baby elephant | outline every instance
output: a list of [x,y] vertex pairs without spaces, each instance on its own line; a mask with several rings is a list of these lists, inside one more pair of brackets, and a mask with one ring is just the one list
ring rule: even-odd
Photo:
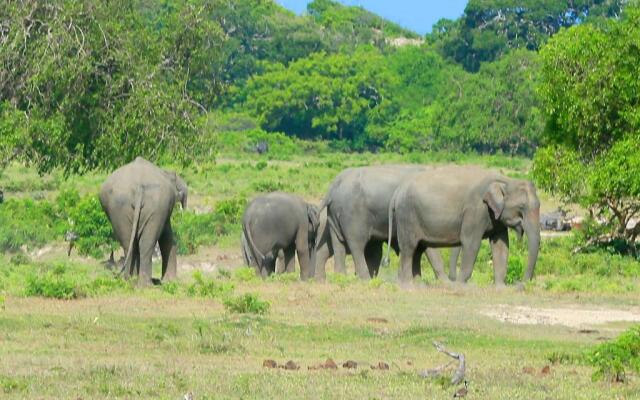
[[283,249],[287,273],[294,271],[295,253],[297,251],[300,267],[300,275],[302,280],[306,280],[314,276],[315,252],[315,239],[319,224],[317,207],[307,203],[297,196],[285,193],[276,192],[257,197],[249,203],[244,213],[242,221],[242,248],[244,259],[246,264],[255,268],[258,273],[265,277],[275,272],[276,259],[279,251]]

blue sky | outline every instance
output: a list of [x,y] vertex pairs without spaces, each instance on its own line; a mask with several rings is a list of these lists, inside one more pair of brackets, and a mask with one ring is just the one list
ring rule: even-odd
[[[455,19],[462,15],[464,9],[468,0],[339,0],[342,4],[361,6],[392,21],[417,32],[423,34],[431,31],[431,26],[441,18]],[[299,14],[306,10],[306,5],[311,0],[275,0],[279,3],[289,9]]]

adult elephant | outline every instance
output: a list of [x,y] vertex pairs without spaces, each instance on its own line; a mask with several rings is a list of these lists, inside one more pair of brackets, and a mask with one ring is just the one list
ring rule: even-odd
[[[329,257],[333,254],[336,272],[345,273],[346,254],[350,253],[354,259],[356,274],[362,279],[368,279],[377,275],[383,254],[383,244],[388,238],[388,213],[389,203],[393,193],[401,182],[414,174],[425,170],[425,167],[409,165],[388,165],[350,168],[343,171],[333,181],[320,207],[321,212],[325,207],[327,211],[328,228],[320,231],[317,251],[316,280],[324,280],[326,276],[325,265]],[[391,239],[391,246],[397,248],[395,241]]]
[[313,277],[313,266],[315,262],[315,241],[319,223],[317,207],[306,202],[298,196],[280,192],[276,192],[254,198],[246,207],[242,220],[242,252],[246,264],[254,267],[259,274],[265,277],[275,272],[276,259],[280,250],[284,252],[285,271],[293,273],[295,264],[295,254],[297,253],[300,266],[300,274],[302,281]]
[[170,221],[174,206],[178,201],[184,209],[187,205],[188,188],[185,182],[173,172],[164,170],[139,156],[134,161],[119,168],[108,177],[101,188],[99,196],[102,207],[111,222],[115,236],[126,254],[123,267],[127,277],[138,275],[138,283],[143,286],[152,284],[152,256],[156,243],[159,244],[162,260],[162,280],[170,280],[175,278],[177,269],[176,246]]
[[[509,178],[493,171],[474,167],[436,167],[417,174],[398,187],[389,206],[389,221],[395,221],[401,260],[399,280],[405,282],[420,274],[420,260],[423,250],[441,247],[461,247],[462,256],[461,273],[456,277],[458,282],[465,282],[470,278],[482,240],[487,237],[490,241],[496,286],[504,285],[506,275],[509,246],[508,228],[514,229],[520,237],[526,233],[529,243],[528,262],[524,277],[525,282],[532,278],[538,254],[540,241],[540,204],[534,185],[529,181]],[[442,280],[448,280],[441,259],[430,259],[436,273]],[[457,257],[457,251],[453,250],[452,264]]]

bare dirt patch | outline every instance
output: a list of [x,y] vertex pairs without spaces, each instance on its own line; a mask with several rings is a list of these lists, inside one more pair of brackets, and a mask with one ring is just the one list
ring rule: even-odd
[[516,306],[500,305],[489,310],[482,311],[482,314],[498,320],[502,322],[520,325],[561,325],[575,328],[579,328],[587,326],[600,325],[616,322],[640,322],[640,308],[636,308],[627,310],[607,309],[602,308],[598,309],[586,309],[566,307],[567,308],[534,308],[523,306]]

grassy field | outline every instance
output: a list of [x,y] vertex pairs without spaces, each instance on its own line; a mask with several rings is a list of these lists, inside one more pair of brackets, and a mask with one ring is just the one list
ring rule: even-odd
[[[535,280],[523,289],[494,290],[488,248],[484,245],[468,288],[445,287],[435,282],[429,267],[423,266],[423,281],[408,290],[397,286],[397,258],[372,282],[357,282],[354,277],[329,274],[328,284],[300,283],[295,275],[279,275],[262,282],[241,266],[237,222],[232,217],[224,229],[179,258],[179,282],[141,290],[111,276],[96,259],[74,254],[68,259],[61,238],[46,240],[44,245],[23,245],[0,256],[0,398],[19,399],[181,398],[190,391],[194,399],[313,398],[395,399],[400,398],[451,398],[456,389],[442,380],[425,380],[417,374],[451,361],[431,346],[433,339],[466,356],[469,399],[639,399],[640,379],[632,374],[625,384],[591,380],[594,369],[581,356],[640,320],[640,268],[635,260],[600,251],[572,256],[573,237],[544,239]],[[270,190],[293,191],[317,202],[336,173],[347,166],[404,162],[464,162],[498,168],[512,176],[527,176],[528,160],[493,157],[430,155],[417,156],[328,154],[324,156],[297,156],[282,160],[255,159],[244,155],[179,170],[191,186],[191,206],[200,213],[223,213],[220,204]],[[63,188],[73,188],[85,196],[95,193],[105,174],[94,174],[66,179],[59,173],[39,178],[32,169],[13,165],[0,178],[7,199],[34,199],[41,202],[53,201]],[[526,245],[513,245],[509,265],[516,280],[526,255]],[[265,359],[284,364],[291,359],[300,369],[263,368]],[[330,358],[337,362],[337,370],[313,369]],[[544,210],[555,208],[554,200],[541,193]],[[371,369],[380,362],[388,363],[389,370]],[[351,359],[358,367],[350,370],[341,365]]]

